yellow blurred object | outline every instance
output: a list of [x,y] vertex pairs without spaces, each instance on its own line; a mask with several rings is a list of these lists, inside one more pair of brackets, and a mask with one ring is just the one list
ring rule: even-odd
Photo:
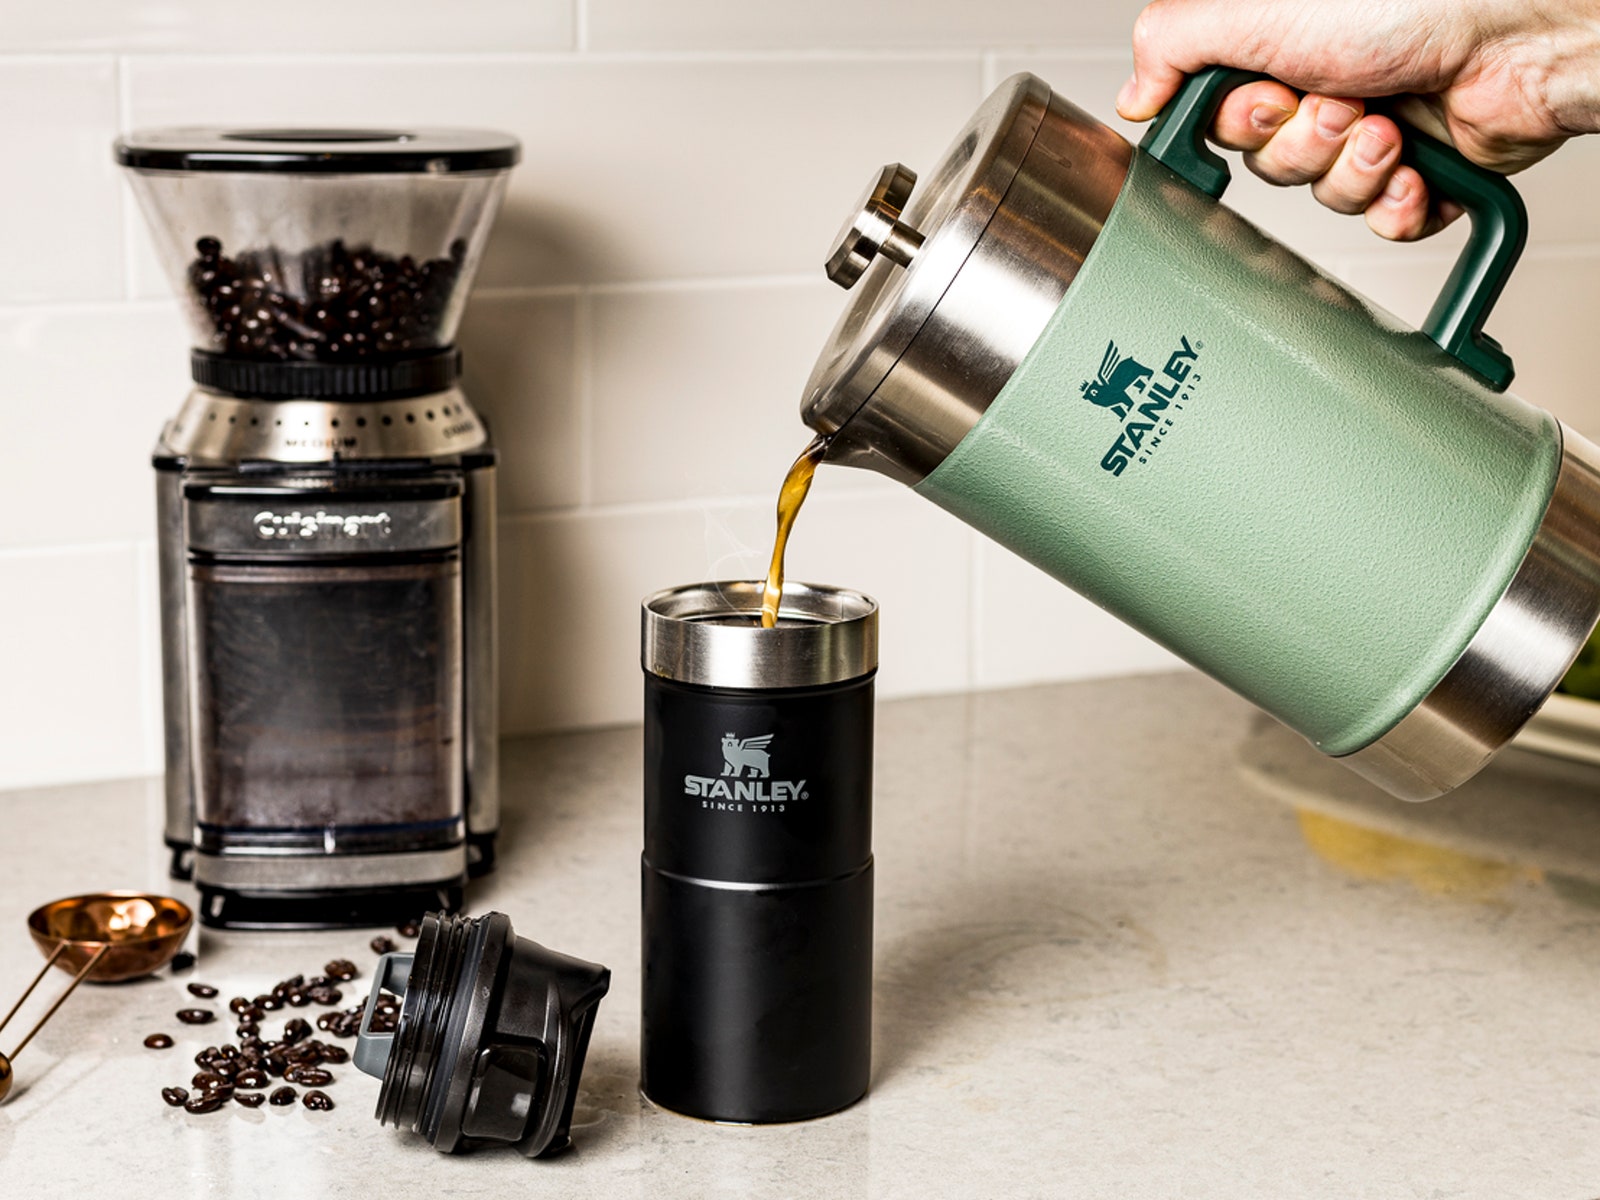
[[1495,899],[1515,883],[1543,881],[1541,869],[1472,856],[1454,850],[1369,829],[1320,813],[1298,808],[1302,836],[1316,854],[1331,865],[1351,875],[1376,881],[1405,880],[1424,893],[1482,900]]

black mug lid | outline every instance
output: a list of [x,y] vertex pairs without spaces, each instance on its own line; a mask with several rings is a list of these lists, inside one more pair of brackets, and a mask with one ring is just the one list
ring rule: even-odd
[[512,135],[490,130],[450,128],[306,128],[189,126],[137,130],[115,140],[115,158],[122,167],[146,171],[344,174],[446,174],[506,170],[520,161],[520,143]]

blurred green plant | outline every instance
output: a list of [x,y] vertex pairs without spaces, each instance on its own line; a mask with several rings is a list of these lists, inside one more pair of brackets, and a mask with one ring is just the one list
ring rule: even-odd
[[1558,687],[1558,691],[1591,700],[1600,700],[1600,629],[1597,629],[1588,640]]

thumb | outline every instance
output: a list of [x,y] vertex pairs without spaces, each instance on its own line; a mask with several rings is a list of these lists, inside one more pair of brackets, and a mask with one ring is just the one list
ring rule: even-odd
[[1237,2],[1216,3],[1211,0],[1157,0],[1142,11],[1133,28],[1134,75],[1124,84],[1117,98],[1117,112],[1126,120],[1143,121],[1154,117],[1176,93],[1185,76],[1209,65],[1225,65],[1260,71],[1266,65],[1246,48],[1252,44],[1251,32],[1256,23],[1249,4]]

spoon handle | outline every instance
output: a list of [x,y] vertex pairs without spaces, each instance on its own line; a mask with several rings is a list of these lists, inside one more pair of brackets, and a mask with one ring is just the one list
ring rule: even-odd
[[3,1030],[48,972],[66,948],[66,943],[58,943],[37,975],[0,1022],[0,1030]]
[[[23,1038],[9,1057],[14,1060],[43,1026],[55,1013],[111,947],[110,942],[101,944],[75,976],[70,984]],[[64,942],[45,964],[47,970],[64,947]],[[42,973],[22,996],[24,1001],[42,977]],[[6,1022],[21,1004],[20,999],[7,1016]],[[4,1027],[5,1021],[0,1021],[0,1028]]]

